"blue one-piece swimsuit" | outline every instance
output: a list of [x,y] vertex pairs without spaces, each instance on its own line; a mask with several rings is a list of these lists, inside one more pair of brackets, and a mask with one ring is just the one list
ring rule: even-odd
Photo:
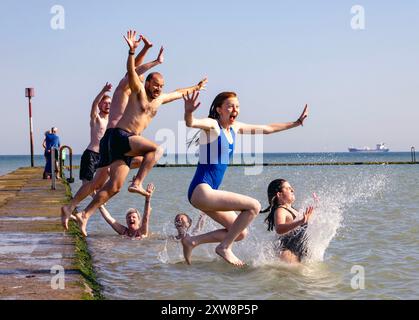
[[196,187],[201,184],[208,184],[212,189],[217,190],[221,184],[227,168],[233,156],[235,145],[236,134],[232,128],[229,128],[234,142],[230,144],[222,128],[219,123],[220,129],[220,133],[217,139],[210,143],[200,145],[199,150],[199,161],[195,175],[189,187],[188,196],[189,201],[191,201],[192,195]]

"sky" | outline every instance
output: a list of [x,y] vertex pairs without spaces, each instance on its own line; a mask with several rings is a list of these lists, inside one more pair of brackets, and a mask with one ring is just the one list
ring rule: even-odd
[[[307,102],[311,113],[303,127],[263,137],[264,152],[345,152],[349,146],[363,147],[385,142],[392,151],[409,151],[411,146],[419,147],[419,59],[419,1],[311,1],[241,1],[237,0],[189,1],[127,1],[23,0],[19,1],[1,0],[0,5],[0,35],[2,42],[0,65],[1,110],[4,116],[0,130],[0,155],[30,154],[28,104],[24,94],[25,87],[34,87],[37,95],[33,100],[33,115],[35,154],[42,154],[43,133],[53,126],[58,127],[62,143],[71,146],[76,154],[82,153],[89,143],[89,115],[92,101],[107,81],[116,86],[126,71],[127,47],[122,35],[129,29],[134,29],[148,37],[154,44],[145,60],[154,60],[161,45],[165,46],[165,63],[155,69],[165,75],[165,92],[193,85],[207,75],[209,81],[207,90],[200,95],[201,106],[194,116],[206,118],[212,99],[222,91],[237,91],[241,107],[240,122],[260,124],[296,121]],[[168,129],[176,133],[183,119],[183,100],[162,107],[153,121],[144,133],[145,137],[157,141],[159,130]],[[51,22],[57,15],[50,10],[55,4],[64,7],[64,29],[52,29]],[[365,17],[363,30],[353,28],[354,19],[362,16],[350,11],[355,4],[363,7]]]

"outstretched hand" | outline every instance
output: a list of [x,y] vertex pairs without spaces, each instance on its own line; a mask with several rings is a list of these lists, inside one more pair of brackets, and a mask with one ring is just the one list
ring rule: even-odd
[[192,94],[192,96],[189,96],[189,92],[185,95],[183,95],[183,98],[185,102],[185,113],[192,113],[199,107],[201,103],[199,101],[197,104],[197,100],[199,96],[199,92],[197,91],[193,91]]
[[154,184],[151,183],[147,186],[146,190],[149,195],[149,196],[146,197],[149,199],[152,197],[154,190],[155,192],[155,188]]
[[199,91],[207,89],[206,88],[206,86],[208,82],[208,78],[205,78],[199,82],[197,86],[197,90]]
[[307,208],[305,214],[304,212],[303,222],[304,224],[308,223],[311,218],[311,217],[314,212],[314,207],[311,206]]
[[303,125],[305,120],[308,116],[308,105],[306,104],[302,114],[301,115],[297,121],[297,122],[301,124],[302,127]]
[[160,49],[158,56],[156,60],[159,64],[162,64],[164,62],[164,58],[163,51],[164,53],[164,48],[163,45]]
[[107,82],[103,88],[103,92],[110,92],[112,89],[112,84],[111,84]]
[[141,41],[142,37],[141,35],[137,41],[136,38],[136,31],[130,30],[127,32],[127,36],[124,36],[125,41],[126,41],[130,48],[130,51],[135,51],[136,49],[139,45]]

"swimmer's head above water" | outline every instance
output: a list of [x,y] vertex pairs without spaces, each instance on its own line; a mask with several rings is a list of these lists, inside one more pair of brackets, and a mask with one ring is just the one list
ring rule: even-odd
[[162,92],[164,85],[164,80],[163,76],[159,73],[157,72],[153,72],[148,75],[145,82],[145,90],[148,97],[152,99],[157,99],[162,93]]
[[291,206],[295,201],[295,197],[294,190],[287,180],[281,179],[276,179],[269,184],[267,192],[268,197],[269,207],[260,212],[265,213],[270,212],[269,216],[265,220],[268,224],[268,230],[272,231],[274,224],[273,217],[275,209],[279,206]]
[[178,239],[182,239],[185,236],[192,225],[192,220],[188,215],[184,213],[177,214],[174,220],[175,228],[177,229],[178,233],[179,234],[175,237]]
[[128,210],[126,214],[126,219],[127,227],[130,229],[134,230],[138,230],[141,226],[141,216],[138,210],[133,208],[132,208]]

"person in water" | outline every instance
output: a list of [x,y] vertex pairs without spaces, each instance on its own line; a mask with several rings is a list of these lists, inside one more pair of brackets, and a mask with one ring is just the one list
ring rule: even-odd
[[271,182],[268,187],[268,195],[269,207],[260,213],[270,212],[265,221],[268,225],[268,231],[272,231],[275,229],[276,233],[280,235],[278,240],[280,245],[276,247],[281,259],[289,263],[300,263],[307,255],[307,231],[308,223],[314,212],[314,207],[311,206],[307,208],[302,218],[298,219],[298,211],[292,207],[295,200],[294,190],[287,180],[282,179],[278,179]]
[[100,206],[99,210],[105,220],[115,231],[117,234],[140,240],[149,237],[149,222],[152,209],[151,206],[151,198],[155,188],[153,184],[149,184],[146,189],[149,195],[145,199],[144,209],[144,213],[143,218],[137,209],[133,208],[129,209],[126,214],[126,221],[127,227],[121,224],[115,219],[111,215],[104,205]]
[[[191,265],[192,250],[199,245],[207,243],[220,243],[216,249],[216,253],[232,265],[240,267],[245,265],[232,251],[233,242],[243,240],[247,234],[247,228],[259,213],[261,208],[259,201],[250,197],[235,193],[218,190],[222,182],[225,173],[234,151],[236,134],[270,134],[301,126],[308,115],[308,108],[306,104],[303,112],[296,122],[277,123],[266,125],[257,125],[241,123],[236,121],[240,111],[239,101],[235,92],[224,92],[219,94],[212,103],[208,117],[201,119],[194,118],[193,113],[199,106],[198,99],[199,93],[193,92],[192,97],[188,94],[184,96],[185,104],[185,120],[187,127],[201,129],[201,136],[199,140],[199,163],[194,177],[189,188],[188,199],[193,206],[203,212],[224,227],[215,231],[195,236],[187,235],[182,239],[183,251],[186,262]],[[236,211],[241,213],[237,216]]]
[[[188,232],[192,225],[192,219],[185,213],[181,213],[177,214],[174,220],[174,224],[177,231],[178,231],[178,235],[174,236],[176,240],[182,240],[188,233]],[[194,235],[201,231],[204,226],[206,220],[206,216],[202,211],[195,226],[193,229],[191,234]]]

